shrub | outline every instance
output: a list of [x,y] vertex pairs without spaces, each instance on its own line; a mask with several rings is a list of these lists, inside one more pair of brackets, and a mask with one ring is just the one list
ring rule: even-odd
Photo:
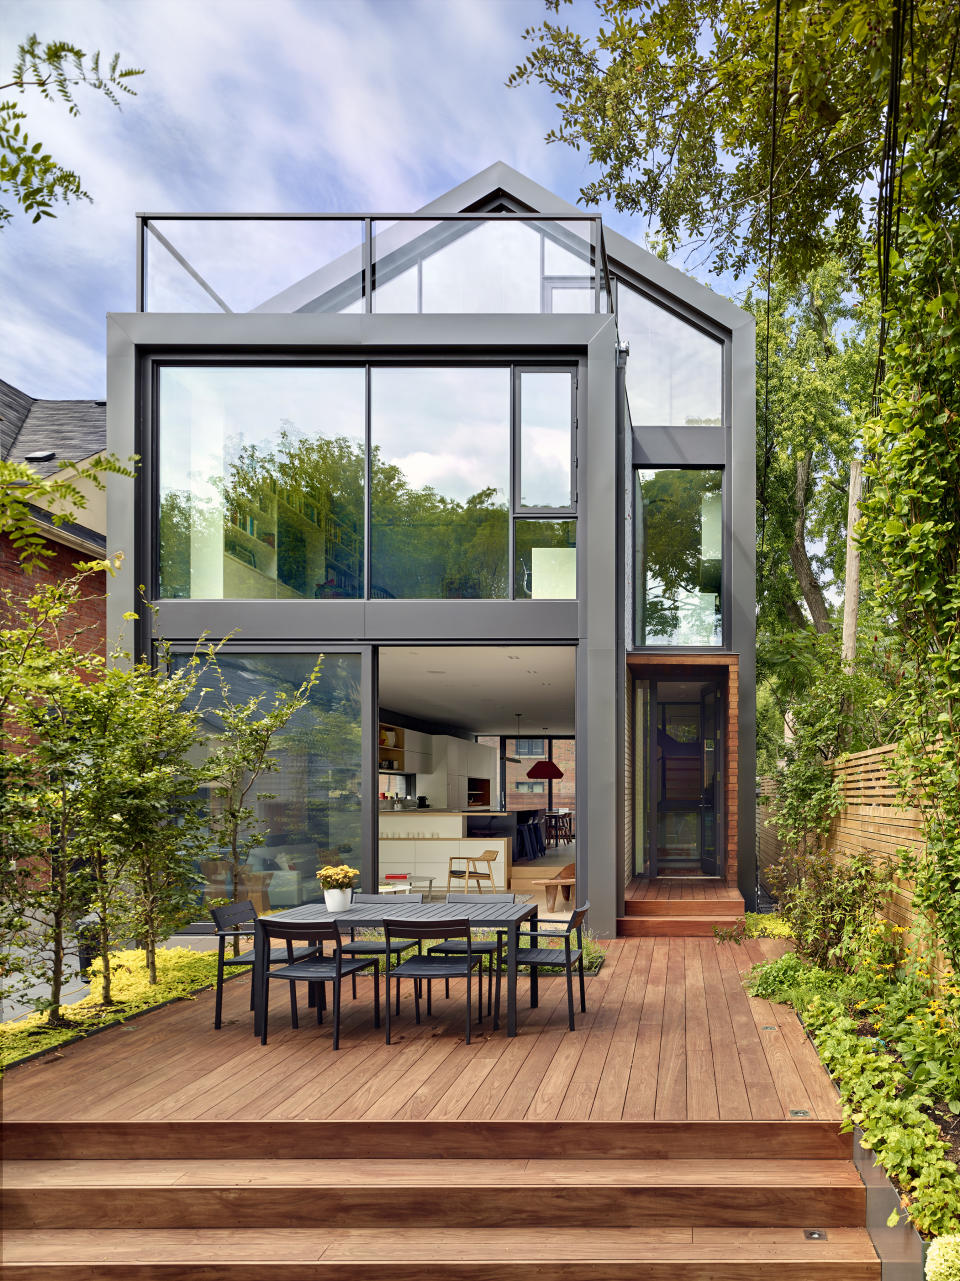
[[861,853],[844,862],[837,861],[829,852],[808,851],[786,856],[768,872],[771,887],[778,899],[781,913],[793,930],[797,952],[821,967],[834,966],[850,972],[863,964],[865,945],[878,946],[880,939],[870,934],[893,887],[892,871],[886,861]]
[[960,1281],[960,1236],[950,1235],[937,1238],[931,1245],[927,1257],[925,1275],[927,1281]]

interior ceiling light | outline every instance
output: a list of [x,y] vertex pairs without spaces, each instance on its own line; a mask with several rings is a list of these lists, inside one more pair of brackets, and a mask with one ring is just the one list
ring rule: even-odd
[[555,780],[563,778],[563,773],[553,760],[540,760],[535,763],[527,773],[527,778],[538,780]]

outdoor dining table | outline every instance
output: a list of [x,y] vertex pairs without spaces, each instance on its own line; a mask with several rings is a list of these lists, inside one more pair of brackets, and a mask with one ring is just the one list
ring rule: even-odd
[[[507,1036],[517,1035],[517,973],[518,929],[521,922],[528,919],[536,923],[538,908],[536,901],[514,902],[487,900],[479,893],[475,902],[450,904],[443,902],[411,903],[402,894],[386,904],[364,902],[332,913],[321,903],[309,903],[273,914],[268,919],[272,922],[314,924],[335,921],[344,933],[350,929],[381,929],[384,919],[422,923],[465,918],[478,930],[500,930],[505,933],[507,946]],[[261,1030],[263,991],[263,970],[266,953],[266,943],[262,920],[258,920],[255,927],[254,991],[255,995],[254,1030],[258,1036]],[[531,1006],[536,1007],[538,998],[537,976],[534,971],[531,975]]]

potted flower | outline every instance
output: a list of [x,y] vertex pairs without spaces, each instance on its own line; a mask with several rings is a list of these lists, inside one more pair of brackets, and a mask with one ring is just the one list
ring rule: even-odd
[[315,874],[323,887],[325,905],[328,911],[333,912],[343,911],[351,905],[351,890],[357,876],[357,869],[347,864],[324,866]]

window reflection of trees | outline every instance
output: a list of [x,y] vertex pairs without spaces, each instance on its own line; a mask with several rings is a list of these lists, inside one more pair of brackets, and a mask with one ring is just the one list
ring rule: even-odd
[[[226,442],[226,476],[190,477],[190,487],[165,491],[160,504],[160,596],[189,598],[198,555],[220,554],[236,563],[224,577],[224,595],[353,598],[363,597],[365,452],[362,444],[343,436],[330,438],[300,437],[287,422],[276,446],[268,450],[234,436]],[[493,487],[481,489],[463,501],[446,498],[430,486],[412,487],[398,465],[384,461],[375,446],[372,458],[372,596],[504,598],[508,591],[507,548],[509,511]],[[230,590],[231,581],[243,590]]]
[[719,537],[719,510],[716,514],[716,533],[706,528],[705,515],[713,503],[720,504],[721,472],[678,469],[664,469],[656,472],[638,473],[638,508],[642,509],[641,575],[643,591],[638,594],[638,636],[642,643],[713,644],[721,640],[721,571]]

